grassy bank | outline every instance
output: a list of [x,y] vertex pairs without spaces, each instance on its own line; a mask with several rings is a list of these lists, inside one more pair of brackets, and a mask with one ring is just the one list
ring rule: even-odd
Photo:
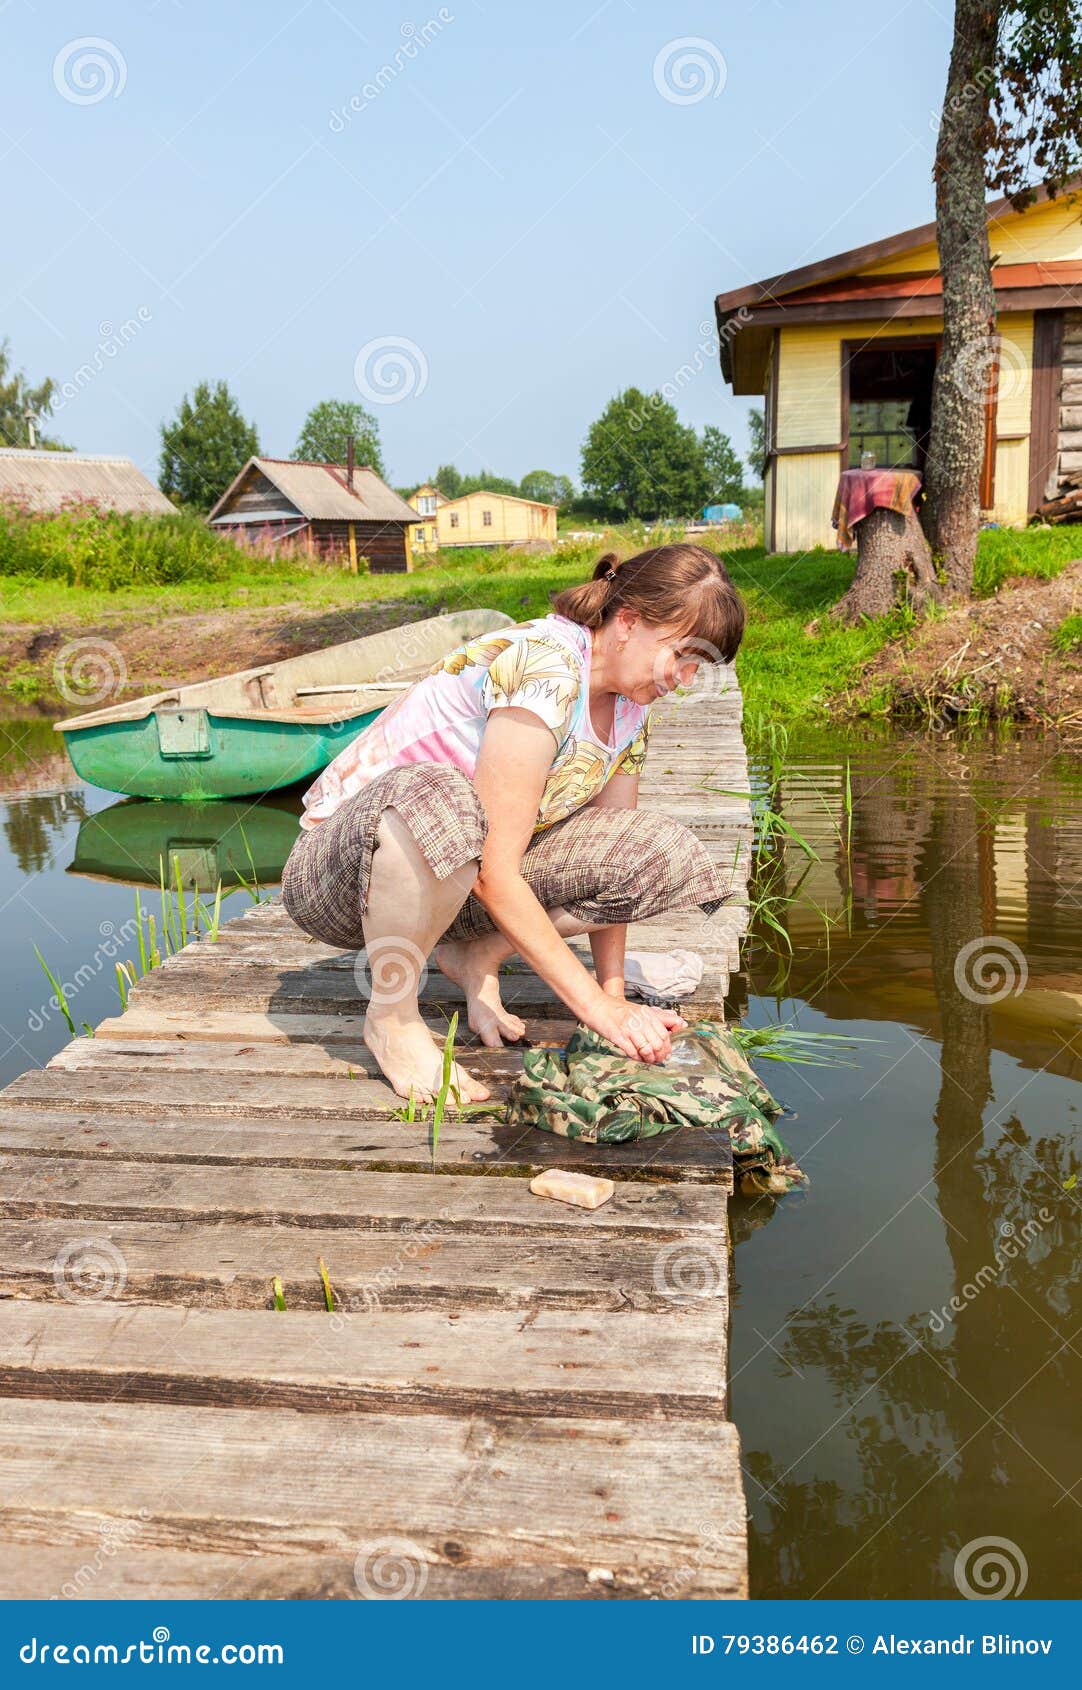
[[[586,578],[602,548],[613,546],[625,555],[667,536],[630,529],[567,545],[552,554],[475,551],[437,560],[408,574],[356,576],[306,559],[255,559],[216,537],[206,552],[185,519],[177,519],[177,543],[197,560],[187,576],[162,550],[151,568],[149,544],[140,550],[142,575],[124,585],[108,585],[118,573],[117,528],[111,530],[102,571],[83,569],[80,580],[62,579],[58,564],[45,575],[0,573],[6,647],[0,650],[0,685],[11,708],[31,701],[51,709],[50,655],[40,631],[60,630],[66,639],[93,631],[124,646],[124,628],[139,619],[191,616],[200,658],[217,643],[207,630],[208,613],[226,632],[251,612],[279,613],[296,624],[312,619],[308,648],[351,635],[330,626],[329,612],[364,632],[361,612],[380,610],[385,618],[401,600],[405,619],[473,605],[492,607],[520,620],[546,613],[552,591]],[[748,628],[739,666],[752,738],[770,722],[791,723],[825,713],[846,714],[865,705],[885,709],[885,696],[873,696],[861,677],[870,660],[893,643],[905,644],[911,628],[900,614],[853,629],[837,626],[827,614],[851,580],[853,559],[823,548],[804,554],[768,555],[760,545],[726,545],[710,536],[748,603]],[[1053,578],[1082,548],[1069,529],[982,532],[977,573],[978,593],[992,595],[1011,577]],[[152,677],[129,661],[128,696],[190,678],[195,651],[180,622],[162,631]],[[230,668],[265,660],[256,647],[245,657],[243,638],[230,648]],[[162,541],[173,518],[157,524]]]

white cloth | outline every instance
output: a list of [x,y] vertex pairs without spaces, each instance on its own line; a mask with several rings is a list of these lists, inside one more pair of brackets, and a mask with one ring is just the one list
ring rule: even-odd
[[698,954],[684,948],[657,953],[629,951],[625,956],[624,981],[626,995],[637,995],[649,1003],[687,997],[697,988],[703,976],[703,962]]

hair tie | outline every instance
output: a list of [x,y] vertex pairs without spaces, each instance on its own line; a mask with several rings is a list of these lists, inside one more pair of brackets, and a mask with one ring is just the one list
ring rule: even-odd
[[610,582],[616,580],[616,571],[611,565],[607,570],[603,579]]

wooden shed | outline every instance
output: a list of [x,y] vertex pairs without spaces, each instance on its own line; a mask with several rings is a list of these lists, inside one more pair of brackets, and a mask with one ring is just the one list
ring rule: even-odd
[[[765,542],[769,550],[789,552],[837,544],[830,516],[839,471],[860,464],[862,450],[874,450],[877,463],[923,467],[930,421],[931,390],[942,327],[942,289],[934,222],[717,296],[716,305],[722,372],[736,394],[763,396],[766,422]],[[997,370],[986,346],[977,346],[965,376],[985,398],[987,423],[981,502],[987,519],[1021,525],[1068,472],[1082,468],[1082,226],[1076,192],[1053,199],[1043,192],[1021,213],[999,199],[987,207],[1000,336]]]
[[209,513],[207,522],[254,545],[272,546],[285,542],[303,545],[311,555],[336,558],[354,566],[364,557],[374,572],[409,571],[413,565],[409,531],[417,519],[415,511],[369,467],[252,457]]
[[127,457],[0,446],[0,499],[36,513],[52,513],[84,505],[136,515],[174,515],[176,507]]

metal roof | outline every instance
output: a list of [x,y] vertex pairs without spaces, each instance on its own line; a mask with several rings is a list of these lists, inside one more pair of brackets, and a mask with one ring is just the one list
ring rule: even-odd
[[174,514],[176,508],[129,458],[24,448],[1,447],[0,452],[0,500],[8,499],[39,513],[54,512],[79,500],[91,501],[101,507],[137,514]]
[[229,506],[253,466],[267,478],[301,515],[310,520],[353,521],[394,521],[416,523],[418,514],[371,469],[363,466],[355,469],[353,492],[346,486],[346,471],[334,464],[252,457],[208,515],[211,522],[229,521]]

